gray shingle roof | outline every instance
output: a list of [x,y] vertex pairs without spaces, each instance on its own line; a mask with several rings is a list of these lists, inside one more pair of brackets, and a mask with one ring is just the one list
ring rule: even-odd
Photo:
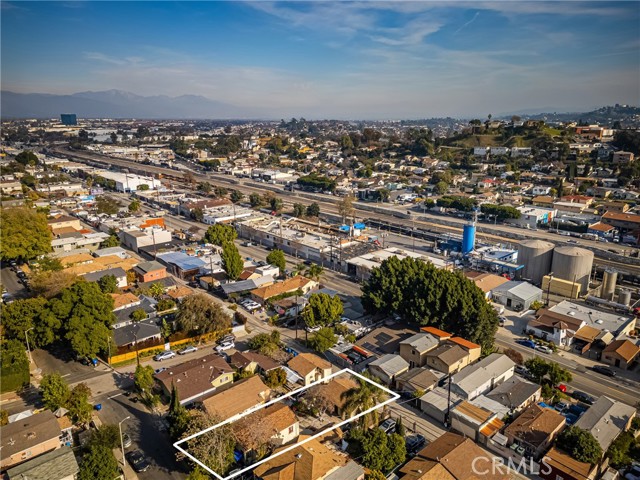
[[473,391],[493,378],[502,375],[507,371],[514,368],[515,363],[505,355],[494,353],[475,364],[462,369],[459,373],[455,374],[453,383],[463,391],[468,393]]
[[75,478],[75,476],[79,471],[79,467],[74,454],[70,447],[64,446],[64,447],[54,450],[39,456],[8,470],[7,474],[10,480],[62,480],[71,477]]
[[400,345],[407,344],[419,352],[424,352],[436,347],[439,343],[439,339],[432,335],[427,333],[419,333],[400,342]]

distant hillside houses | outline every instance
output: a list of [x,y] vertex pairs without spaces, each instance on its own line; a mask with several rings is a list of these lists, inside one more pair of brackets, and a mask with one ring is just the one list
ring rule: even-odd
[[494,146],[490,147],[474,147],[473,152],[474,156],[478,156],[480,157],[484,156],[499,155],[509,155],[509,153],[511,157],[518,157],[529,156],[533,153],[530,147],[503,147]]

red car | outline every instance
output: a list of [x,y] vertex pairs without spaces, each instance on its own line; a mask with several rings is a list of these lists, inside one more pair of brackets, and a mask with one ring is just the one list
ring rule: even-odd
[[565,393],[567,392],[567,386],[563,384],[560,384],[556,386],[557,389],[562,392]]

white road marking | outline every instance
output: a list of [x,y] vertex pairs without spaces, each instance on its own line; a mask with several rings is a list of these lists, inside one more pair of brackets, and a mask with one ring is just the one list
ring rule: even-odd
[[63,378],[67,377],[71,375],[69,372],[68,374],[62,375],[61,378]]
[[122,393],[118,393],[113,395],[109,397],[108,398],[108,399],[112,399],[121,395],[123,395]]

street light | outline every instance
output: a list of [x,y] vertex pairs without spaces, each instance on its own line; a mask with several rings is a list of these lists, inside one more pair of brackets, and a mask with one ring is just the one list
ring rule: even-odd
[[123,466],[123,477],[124,475],[125,460],[124,445],[122,431],[122,430],[121,426],[123,422],[131,418],[130,417],[129,415],[122,420],[118,423],[120,439],[121,441],[122,458]]
[[27,347],[29,358],[30,363],[33,363],[32,356],[29,343],[28,337],[27,333],[35,328],[36,327],[32,327],[26,330],[25,331],[25,336]]

